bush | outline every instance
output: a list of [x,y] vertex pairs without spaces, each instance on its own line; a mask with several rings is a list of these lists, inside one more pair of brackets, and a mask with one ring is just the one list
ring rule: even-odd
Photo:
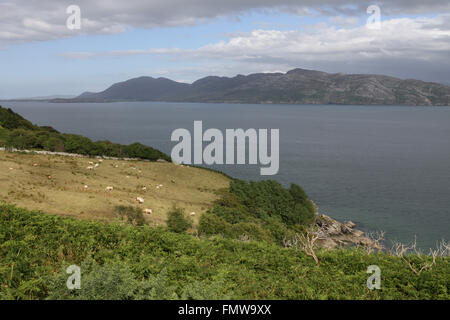
[[80,267],[81,275],[81,285],[80,289],[69,290],[66,285],[68,275],[64,268],[50,279],[48,300],[134,300],[177,299],[178,297],[175,291],[175,287],[168,285],[167,276],[167,272],[164,270],[159,274],[155,276],[151,275],[146,279],[142,280],[137,279],[129,267],[125,264],[120,262],[110,263],[102,265],[97,264],[92,258],[87,258],[82,262]]
[[19,149],[29,149],[34,148],[37,144],[38,141],[34,133],[31,131],[23,129],[15,129],[10,132],[10,133],[8,138],[6,142],[6,146]]
[[168,212],[167,225],[168,227],[171,231],[179,233],[183,233],[189,229],[192,225],[193,223],[191,219],[185,214],[183,209],[175,207],[174,207]]
[[34,130],[38,127],[36,126],[35,126],[30,122],[11,110],[10,108],[6,109],[0,106],[0,124],[3,128],[11,130],[14,129],[19,129]]
[[302,232],[315,221],[314,206],[301,187],[293,184],[288,190],[275,181],[246,182],[239,180],[232,180],[228,191],[219,193],[220,197],[215,203],[213,208],[206,214],[200,217],[198,229],[200,234],[209,235],[220,234],[226,237],[239,239],[244,235],[249,239],[266,241],[270,243],[274,242],[281,245],[285,236],[291,233]]
[[143,212],[141,208],[129,206],[124,206],[123,205],[115,207],[115,210],[120,217],[124,218],[130,223],[139,226],[146,224],[146,221],[144,217]]
[[220,217],[214,214],[208,212],[201,215],[199,220],[198,229],[198,233],[205,235],[210,235],[221,234],[224,236],[231,236],[232,232],[231,228],[231,224],[226,221]]

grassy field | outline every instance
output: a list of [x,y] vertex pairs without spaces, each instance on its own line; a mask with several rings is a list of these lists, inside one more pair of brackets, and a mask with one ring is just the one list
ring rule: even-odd
[[[151,209],[152,213],[145,216],[150,226],[165,225],[167,211],[174,205],[185,209],[187,213],[196,212],[193,222],[197,222],[199,215],[212,205],[213,201],[219,197],[215,194],[219,189],[228,187],[230,180],[223,175],[211,171],[168,163],[141,161],[105,160],[101,162],[94,158],[82,158],[62,156],[29,154],[0,151],[0,200],[26,208],[66,216],[97,221],[110,221],[118,218],[113,209],[119,205],[128,205]],[[144,204],[138,204],[135,197],[143,197]],[[113,187],[113,191],[107,191],[105,187]],[[91,169],[86,168],[95,166],[98,162],[98,167]],[[93,161],[94,165],[88,163]]]

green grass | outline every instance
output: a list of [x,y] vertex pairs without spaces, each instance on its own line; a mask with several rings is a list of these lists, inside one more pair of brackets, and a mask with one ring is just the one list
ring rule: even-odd
[[[368,255],[362,251],[348,249],[319,251],[320,266],[316,266],[312,259],[301,252],[262,242],[253,241],[245,242],[217,237],[208,239],[173,233],[164,228],[137,227],[86,221],[29,211],[0,203],[0,298],[6,299],[85,298],[172,298],[189,296],[200,298],[210,297],[244,299],[450,299],[450,258],[438,257],[434,267],[417,275],[411,271],[406,263],[399,258],[380,253]],[[71,264],[81,265],[86,286],[81,293],[68,292],[64,286],[68,275],[64,274],[64,267]],[[369,290],[366,285],[368,266],[376,264],[381,268],[381,290]],[[158,294],[151,288],[171,288]],[[94,267],[86,267],[86,261],[95,261]],[[123,283],[118,288],[115,283]]]

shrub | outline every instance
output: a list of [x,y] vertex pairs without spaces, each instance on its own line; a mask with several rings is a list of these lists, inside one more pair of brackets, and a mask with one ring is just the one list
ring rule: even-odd
[[159,274],[155,276],[151,275],[146,279],[138,280],[128,266],[121,262],[110,263],[102,265],[97,264],[92,258],[87,258],[82,262],[80,267],[81,273],[81,285],[80,289],[69,290],[66,285],[68,276],[64,268],[50,279],[48,300],[134,300],[177,299],[178,297],[175,291],[175,287],[168,285],[167,276],[167,272],[164,270]]
[[22,129],[33,130],[37,128],[36,126],[35,126],[30,122],[11,110],[10,108],[6,109],[0,106],[0,124],[3,128],[12,130],[13,129]]
[[225,236],[231,236],[232,232],[231,228],[231,224],[226,221],[220,217],[212,213],[208,212],[200,216],[198,227],[199,234],[208,235],[221,234]]
[[37,144],[37,139],[34,133],[31,131],[23,129],[15,129],[10,132],[10,133],[8,138],[5,144],[9,147],[13,147],[19,149],[25,149],[34,148]]
[[135,225],[140,226],[145,225],[146,221],[144,217],[142,209],[137,207],[120,205],[115,207],[115,210],[120,217],[127,219],[128,222]]
[[185,214],[183,209],[175,207],[174,207],[168,212],[167,225],[168,227],[171,231],[179,233],[183,233],[189,229],[192,225],[193,223],[191,219]]

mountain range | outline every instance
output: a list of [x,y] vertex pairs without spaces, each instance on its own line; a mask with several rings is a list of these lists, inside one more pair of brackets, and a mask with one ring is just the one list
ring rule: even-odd
[[295,69],[284,73],[260,73],[230,77],[209,76],[198,80],[191,84],[178,82],[165,78],[140,77],[117,83],[100,92],[86,92],[72,99],[52,99],[53,102],[99,102],[122,101],[151,101],[184,102],[250,103],[310,104],[342,104],[436,106],[450,106],[450,86],[442,84],[411,79],[401,79],[383,75],[328,73],[319,71],[300,69]]

